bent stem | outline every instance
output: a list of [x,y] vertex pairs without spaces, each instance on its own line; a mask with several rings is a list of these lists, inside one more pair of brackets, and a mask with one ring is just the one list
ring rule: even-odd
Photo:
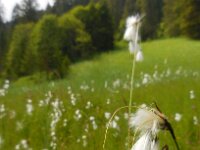
[[[128,108],[130,108],[130,106],[124,106],[125,107],[121,107],[116,110],[115,111],[109,120],[108,125],[107,123],[106,131],[104,136],[103,149],[104,150],[105,148],[106,141],[107,137],[108,130],[111,123],[113,119],[117,112],[118,112],[123,109]],[[136,106],[135,106],[131,106],[133,108],[140,108]]]

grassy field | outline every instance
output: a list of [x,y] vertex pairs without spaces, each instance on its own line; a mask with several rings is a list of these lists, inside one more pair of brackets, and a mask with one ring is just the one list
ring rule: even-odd
[[[103,142],[106,125],[109,117],[117,108],[128,105],[130,85],[130,76],[132,65],[132,58],[127,49],[127,43],[116,43],[116,50],[111,52],[100,55],[91,60],[78,63],[71,66],[69,75],[65,79],[57,81],[43,82],[42,80],[33,81],[32,77],[22,78],[15,82],[6,83],[6,86],[11,85],[6,91],[5,96],[0,96],[0,149],[4,150],[23,149],[43,150],[47,149],[68,150],[101,150]],[[134,105],[138,106],[144,104],[151,106],[155,100],[172,124],[179,143],[182,150],[196,150],[200,149],[200,42],[183,39],[166,39],[143,43],[144,61],[136,64],[136,71],[133,98]],[[126,109],[119,112],[113,121],[109,131],[106,146],[106,150],[121,150],[126,149],[127,127],[127,111]],[[170,150],[176,149],[172,139],[168,132],[164,133],[160,132],[160,145],[168,144]],[[2,81],[1,87],[3,87],[4,82]]]

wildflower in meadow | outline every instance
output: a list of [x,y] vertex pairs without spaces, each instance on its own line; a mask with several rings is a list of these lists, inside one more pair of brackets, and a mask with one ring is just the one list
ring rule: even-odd
[[18,143],[15,147],[15,150],[21,150],[22,149],[31,150],[33,149],[29,147],[28,142],[26,139],[22,139],[19,144]]
[[10,87],[10,83],[9,80],[5,80],[4,83],[3,87],[4,88],[0,89],[0,96],[5,96],[7,92],[9,87]]
[[179,122],[180,120],[181,122],[182,117],[183,116],[179,113],[176,113],[175,115],[175,119],[174,117],[175,121]]
[[107,112],[105,112],[104,115],[106,119],[109,119],[111,115],[111,113]]
[[139,33],[140,24],[141,19],[143,18],[138,15],[134,15],[136,16],[131,16],[127,18],[126,25],[126,30],[124,35],[124,39],[128,41],[129,43],[129,49],[130,53],[135,55],[136,57],[136,61],[141,61],[143,60],[143,56],[140,45],[139,44],[139,38],[140,40]]
[[63,126],[66,127],[68,122],[67,118],[66,120],[65,118],[63,121]]
[[161,130],[169,130],[174,140],[178,150],[179,148],[179,147],[176,141],[176,139],[172,128],[170,124],[167,120],[165,116],[161,112],[159,109],[155,109],[146,107],[142,107],[144,108],[139,108],[135,114],[131,117],[130,122],[130,126],[135,129],[135,131],[140,133],[139,136],[138,140],[136,142],[132,147],[131,150],[157,150],[159,149],[159,145],[158,132]]
[[60,120],[62,116],[63,112],[63,105],[62,100],[61,102],[58,98],[56,99],[52,102],[51,101],[52,111],[50,115],[51,115],[50,129],[51,141],[50,146],[52,149],[53,150],[57,149],[57,143],[56,128],[57,124]]
[[78,109],[75,111],[74,118],[76,121],[77,121],[81,119],[82,117],[81,111]]
[[194,125],[198,125],[199,122],[197,116],[193,116],[193,121]]
[[140,62],[141,60],[142,62],[144,58],[143,57],[142,51],[140,51],[142,50],[138,51],[136,57],[136,61]]
[[34,109],[32,104],[32,100],[30,99],[28,99],[27,102],[26,106],[26,110],[28,115],[32,115],[32,113]]
[[93,128],[95,131],[98,127],[98,126],[95,121],[95,117],[94,116],[90,116],[89,119],[91,122]]
[[190,90],[189,95],[190,93],[190,99],[195,99],[195,95],[193,90]]
[[0,106],[0,119],[1,119],[6,116],[6,111],[5,106],[6,105],[2,104]]
[[82,136],[83,143],[83,147],[86,147],[87,145],[87,136],[85,135]]
[[94,106],[93,105],[90,101],[88,101],[85,107],[87,109],[89,109]]

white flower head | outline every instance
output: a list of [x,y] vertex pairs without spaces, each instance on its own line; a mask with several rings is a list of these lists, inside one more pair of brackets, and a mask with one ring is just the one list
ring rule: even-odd
[[130,53],[135,55],[136,57],[136,61],[141,61],[143,60],[143,56],[141,50],[140,43],[139,45],[140,37],[139,31],[141,24],[141,19],[144,17],[139,15],[134,15],[136,16],[131,16],[127,18],[126,25],[126,29],[124,35],[124,39],[129,42],[129,49]]
[[[130,118],[130,127],[132,127],[139,131],[144,132],[145,132],[149,131],[154,130],[154,132],[159,132],[157,131],[159,128],[159,123],[160,125],[164,124],[164,120],[157,115],[155,114],[157,113],[153,112],[157,110],[150,110],[150,108],[146,107],[147,108],[142,108],[138,109],[136,113]],[[157,129],[156,131],[155,129],[155,125]]]
[[198,123],[198,120],[197,116],[193,116],[193,121],[194,125],[198,125],[199,121]]
[[190,99],[195,99],[195,95],[193,90],[190,90],[189,94],[190,92]]
[[175,119],[174,117],[175,121],[179,122],[180,120],[181,122],[182,116],[182,115],[178,113],[175,114]]
[[139,62],[143,61],[144,57],[143,59],[143,54],[141,50],[139,50],[136,55],[136,61]]
[[136,52],[137,53],[141,48],[138,43],[135,44],[134,42],[130,41],[129,44],[129,50],[131,54],[134,54]]
[[131,150],[158,150],[159,148],[159,144],[156,138],[154,139],[152,139],[152,136],[150,132],[146,132],[148,133],[143,134],[133,146]]
[[135,41],[135,38],[138,33],[138,29],[137,29],[141,19],[139,15],[134,15],[136,16],[131,16],[127,18],[126,23],[126,30],[124,35],[124,39],[128,41]]
[[132,127],[136,130],[134,131],[140,132],[139,137],[135,144],[133,145],[131,150],[158,150],[159,146],[158,136],[158,132],[161,130],[169,130],[174,140],[178,150],[179,148],[173,130],[170,124],[167,120],[165,116],[163,115],[156,104],[157,109],[148,108],[148,107],[139,108],[136,112],[130,119],[130,127]]

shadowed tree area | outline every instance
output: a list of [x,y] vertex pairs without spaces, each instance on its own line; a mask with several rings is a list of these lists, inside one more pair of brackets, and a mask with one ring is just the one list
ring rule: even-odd
[[[67,74],[69,65],[69,60],[72,64],[78,61],[91,58],[99,53],[112,50],[114,46],[115,40],[121,40],[123,36],[127,16],[134,15],[138,13],[145,16],[142,22],[141,33],[142,40],[152,40],[158,38],[184,36],[195,39],[200,39],[200,28],[199,0],[175,0],[177,1],[169,0],[99,0],[56,0],[52,6],[48,4],[45,10],[39,10],[37,0],[22,0],[21,2],[16,4],[13,10],[12,16],[12,20],[8,22],[4,22],[4,11],[3,6],[0,2],[0,64],[1,76],[8,77],[15,79],[22,76],[31,75],[40,72],[45,72],[48,74],[56,74],[58,78],[63,77]],[[18,64],[13,60],[21,58]],[[46,20],[49,16],[51,21]],[[63,61],[66,65],[61,65]],[[31,57],[35,60],[30,61]],[[30,68],[29,65],[34,66]],[[11,67],[15,68],[13,71]],[[40,25],[44,23],[46,25]]]

